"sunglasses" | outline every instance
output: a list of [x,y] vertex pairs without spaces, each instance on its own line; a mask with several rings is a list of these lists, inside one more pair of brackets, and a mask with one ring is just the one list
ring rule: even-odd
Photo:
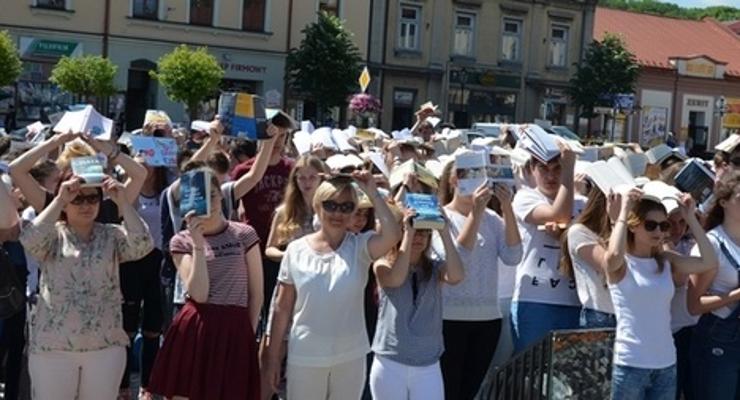
[[327,212],[331,213],[338,212],[344,214],[350,214],[354,211],[355,207],[355,202],[346,202],[340,203],[330,200],[326,201],[322,202],[322,208]]
[[101,197],[99,194],[92,194],[90,195],[79,195],[74,198],[70,203],[74,205],[81,205],[84,203],[91,205],[99,204]]
[[670,228],[670,223],[666,221],[659,222],[651,220],[645,220],[644,222],[644,226],[646,230],[646,231],[651,232],[655,230],[655,229],[659,227],[660,231],[663,232],[667,232]]

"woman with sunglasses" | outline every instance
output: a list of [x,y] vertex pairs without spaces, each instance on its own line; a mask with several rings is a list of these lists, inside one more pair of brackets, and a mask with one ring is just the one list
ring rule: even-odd
[[365,357],[370,349],[363,316],[363,291],[368,280],[369,269],[373,261],[386,254],[400,239],[401,231],[391,211],[376,188],[372,175],[366,171],[352,172],[353,179],[371,200],[379,223],[377,232],[371,231],[356,235],[347,230],[358,202],[358,196],[350,179],[336,178],[323,182],[315,192],[313,203],[322,227],[316,232],[305,236],[289,244],[283,257],[279,277],[277,300],[273,311],[272,326],[263,372],[275,391],[280,379],[282,340],[270,340],[284,337],[290,324],[287,370],[287,399],[320,399],[341,400],[358,399],[362,393],[365,377]]
[[695,327],[691,347],[691,359],[694,395],[696,399],[719,400],[733,400],[740,397],[740,171],[728,171],[717,184],[714,192],[715,202],[710,209],[705,226],[709,231],[707,235],[719,259],[719,269],[691,276],[688,297],[689,311],[693,314],[702,316]]
[[[123,185],[108,177],[101,188],[83,187],[79,178],[73,177],[61,184],[58,194],[47,207],[28,225],[23,228],[21,241],[26,251],[38,260],[41,269],[40,292],[31,322],[29,349],[29,370],[36,400],[80,397],[80,399],[111,399],[116,398],[126,362],[126,348],[130,342],[122,326],[120,315],[122,300],[119,283],[119,263],[141,258],[153,249],[153,241],[144,223],[126,196]],[[123,225],[96,223],[103,192],[113,200],[123,216]]]
[[432,230],[414,230],[412,221],[415,214],[415,210],[406,210],[403,220],[404,232],[402,241],[385,257],[375,262],[374,269],[378,282],[379,300],[378,325],[373,344],[374,359],[370,376],[370,385],[373,399],[402,400],[412,399],[443,400],[445,391],[439,361],[444,349],[442,309],[442,284],[457,285],[464,277],[463,265],[447,226],[438,231],[445,253],[445,260],[431,259],[430,254]]
[[[465,267],[465,279],[456,286],[446,286],[442,287],[443,301],[443,327],[445,351],[441,358],[441,365],[444,382],[445,397],[449,399],[471,399],[476,395],[494,356],[502,326],[502,317],[498,301],[499,259],[508,265],[515,265],[521,260],[522,254],[521,240],[511,204],[511,191],[507,185],[496,185],[493,190],[483,183],[471,196],[461,193],[459,176],[465,175],[465,169],[457,169],[454,161],[444,167],[440,182],[441,201],[457,251]],[[501,205],[502,217],[486,207],[494,195]],[[433,246],[436,253],[441,255],[446,254],[444,243],[435,235]]]
[[717,268],[717,258],[711,244],[697,219],[695,201],[687,194],[682,195],[679,202],[681,211],[698,245],[698,256],[687,256],[663,248],[670,226],[665,208],[661,203],[641,198],[642,194],[638,189],[633,189],[625,195],[617,194],[621,207],[609,240],[609,248],[599,264],[605,270],[617,320],[617,328],[614,349],[614,365],[612,373],[612,400],[630,400],[649,399],[674,400],[676,395],[676,353],[671,330],[671,305],[675,285],[681,283],[682,275],[709,271]]

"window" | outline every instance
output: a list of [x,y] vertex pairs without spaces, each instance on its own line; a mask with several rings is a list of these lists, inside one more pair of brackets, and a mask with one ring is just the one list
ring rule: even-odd
[[159,0],[133,0],[133,11],[132,16],[135,18],[139,18],[157,20],[159,16]]
[[409,50],[418,50],[419,46],[419,29],[421,13],[421,8],[413,6],[402,6],[401,11],[399,27],[398,44],[398,49]]
[[552,25],[549,50],[549,65],[559,67],[567,67],[568,32],[569,30],[568,26],[558,25]]
[[339,6],[340,0],[319,0],[319,11],[325,12],[328,14],[335,16],[339,16]]
[[474,46],[475,24],[475,15],[467,13],[458,13],[456,16],[455,25],[453,54],[474,57]]
[[266,0],[244,0],[242,20],[242,30],[262,32],[265,30],[265,22]]
[[502,59],[506,61],[519,62],[521,58],[522,21],[520,20],[509,18],[504,18],[503,22],[502,45]]
[[37,0],[36,3],[36,7],[42,8],[62,10],[66,10],[66,0]]
[[213,25],[214,3],[215,0],[190,0],[190,23],[196,25],[211,26]]

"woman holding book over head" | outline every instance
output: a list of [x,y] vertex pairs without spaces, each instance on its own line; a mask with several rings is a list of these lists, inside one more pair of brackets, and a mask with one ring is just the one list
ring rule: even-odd
[[431,259],[430,254],[432,231],[413,228],[414,209],[407,209],[403,218],[403,237],[399,245],[373,265],[378,284],[379,302],[378,325],[372,348],[375,355],[370,374],[370,387],[374,399],[395,400],[423,399],[427,400],[444,399],[444,386],[439,361],[444,349],[442,310],[442,284],[456,285],[464,278],[463,266],[447,225],[438,231],[445,251],[445,260]]
[[621,204],[619,215],[611,232],[607,253],[601,260],[601,267],[605,270],[617,320],[617,328],[614,349],[614,364],[612,374],[612,396],[613,400],[657,399],[674,400],[676,391],[676,353],[671,330],[671,305],[675,285],[680,284],[683,275],[708,271],[717,269],[717,258],[711,244],[696,217],[696,204],[689,194],[683,194],[680,199],[680,209],[698,245],[698,256],[686,256],[663,247],[670,226],[665,208],[661,203],[642,197],[642,190],[633,188],[626,195],[616,194]]
[[691,347],[691,360],[694,394],[695,398],[711,400],[737,399],[740,394],[740,171],[732,170],[726,172],[717,184],[714,194],[716,200],[710,209],[705,226],[709,231],[707,236],[719,260],[719,269],[691,276],[688,295],[688,304],[690,313],[702,316],[695,327]]
[[188,228],[174,236],[170,243],[170,251],[188,296],[188,302],[177,315],[165,336],[163,348],[159,351],[151,376],[149,388],[150,392],[171,398],[202,399],[260,399],[260,381],[254,328],[257,324],[263,299],[262,265],[257,234],[251,226],[227,220],[223,214],[222,195],[218,180],[209,169],[199,169],[189,173],[202,175],[210,181],[210,202],[209,216],[196,216],[192,210],[184,216]]
[[574,281],[560,273],[559,266],[561,255],[560,239],[564,228],[583,207],[583,202],[574,198],[574,175],[575,153],[565,144],[559,142],[560,154],[548,160],[543,160],[534,154],[525,166],[531,174],[535,187],[522,187],[514,197],[513,208],[522,233],[523,257],[517,268],[516,284],[512,302],[511,317],[515,352],[520,352],[545,336],[552,330],[578,328],[581,308]]
[[[62,183],[51,203],[29,224],[24,227],[20,238],[25,250],[39,262],[41,271],[40,292],[31,322],[29,367],[35,399],[71,399],[77,396],[81,399],[116,399],[126,361],[126,348],[130,342],[122,327],[120,313],[122,301],[119,284],[119,263],[141,258],[153,248],[152,239],[145,225],[127,198],[123,185],[108,177],[103,182],[102,187],[81,187],[80,179],[74,176]],[[123,225],[96,223],[104,192],[114,202],[123,216]]]
[[[401,231],[391,211],[376,188],[372,175],[366,171],[354,171],[351,179],[336,177],[323,182],[316,191],[313,201],[321,226],[317,232],[307,235],[289,244],[284,254],[280,270],[277,300],[273,311],[272,326],[265,364],[262,371],[276,391],[280,379],[282,339],[290,326],[287,369],[288,399],[320,399],[341,400],[358,399],[362,393],[365,376],[365,360],[369,347],[363,314],[363,291],[368,280],[369,269],[373,261],[388,253],[401,237]],[[366,193],[372,202],[379,223],[377,231],[370,231],[356,235],[348,231],[350,220],[357,206],[358,198],[352,179]]]
[[[494,355],[502,325],[498,299],[498,259],[509,265],[515,265],[521,260],[522,254],[521,240],[511,204],[511,190],[504,184],[496,184],[493,190],[485,183],[476,188],[473,193],[465,193],[461,190],[459,177],[466,176],[467,170],[458,169],[456,161],[446,165],[440,180],[440,201],[449,224],[449,230],[455,241],[455,247],[465,267],[465,279],[457,286],[443,286],[443,326],[445,351],[441,359],[441,364],[444,381],[445,397],[449,399],[472,399],[476,394]],[[441,236],[434,235],[434,251],[442,256],[446,253],[446,246]],[[503,218],[486,207],[493,195],[500,201]]]

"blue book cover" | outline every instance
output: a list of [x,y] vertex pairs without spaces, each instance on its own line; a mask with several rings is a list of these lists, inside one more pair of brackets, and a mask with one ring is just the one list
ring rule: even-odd
[[267,118],[263,99],[258,96],[244,93],[227,92],[220,95],[218,106],[218,114],[224,127],[224,134],[230,136],[246,138],[251,140],[264,139],[269,138],[266,131]]
[[83,180],[82,187],[101,186],[106,175],[105,174],[103,162],[96,156],[88,156],[84,157],[76,157],[71,160],[71,166],[74,174]]
[[178,149],[176,140],[171,138],[167,138],[133,135],[131,138],[131,145],[136,155],[144,158],[145,162],[150,166],[157,167],[157,166],[172,167],[176,167]]
[[209,217],[211,205],[210,186],[211,178],[209,172],[201,170],[194,170],[183,174],[180,179],[180,216],[183,217],[191,211],[195,211],[196,216]]
[[405,196],[405,204],[406,208],[414,209],[417,215],[414,218],[412,225],[415,229],[431,229],[436,230],[444,228],[445,224],[445,220],[442,216],[437,197],[436,195],[415,193],[407,193]]

